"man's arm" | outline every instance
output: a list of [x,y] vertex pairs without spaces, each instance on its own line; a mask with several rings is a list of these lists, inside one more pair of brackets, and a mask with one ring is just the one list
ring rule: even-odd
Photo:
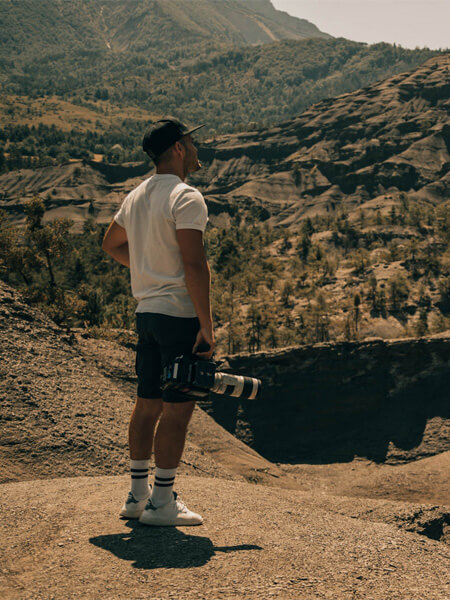
[[130,267],[130,262],[128,241],[125,229],[116,223],[114,218],[105,234],[102,244],[102,249],[115,259],[116,261],[125,266]]
[[176,235],[180,250],[184,267],[185,279],[186,286],[193,303],[200,322],[200,329],[193,350],[201,343],[206,343],[211,347],[207,352],[194,352],[199,356],[203,358],[211,358],[213,353],[215,344],[210,299],[210,290],[211,276],[209,267],[205,253],[203,243],[203,235],[200,230],[190,229],[176,229]]

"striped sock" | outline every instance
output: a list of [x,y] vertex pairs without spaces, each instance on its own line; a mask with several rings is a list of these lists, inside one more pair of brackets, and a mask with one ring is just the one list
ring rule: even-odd
[[156,507],[162,506],[170,501],[173,496],[173,487],[177,468],[171,469],[163,469],[156,467],[155,470],[155,479],[151,498],[152,504]]
[[131,486],[131,492],[136,500],[141,500],[149,496],[148,476],[149,470],[149,458],[144,460],[130,460]]

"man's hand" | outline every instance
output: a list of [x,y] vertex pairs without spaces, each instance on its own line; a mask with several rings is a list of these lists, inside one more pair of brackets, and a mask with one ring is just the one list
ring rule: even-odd
[[[215,347],[215,343],[214,334],[212,326],[210,328],[205,327],[200,329],[197,335],[195,343],[191,352],[200,358],[205,359],[210,359],[214,352]],[[202,351],[196,351],[199,346]],[[210,348],[206,349],[208,345]]]
[[105,234],[102,245],[102,249],[115,259],[116,261],[125,266],[130,267],[130,259],[129,254],[128,241],[125,229],[116,223],[114,218]]

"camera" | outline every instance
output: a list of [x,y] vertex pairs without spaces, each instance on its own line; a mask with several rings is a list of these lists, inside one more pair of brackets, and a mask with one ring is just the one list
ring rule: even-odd
[[161,385],[163,389],[172,388],[193,397],[207,397],[210,391],[216,393],[243,399],[257,399],[261,389],[261,383],[259,379],[243,376],[234,375],[217,371],[217,363],[212,360],[198,359],[193,356],[183,355],[178,357],[170,364],[164,367],[161,379]]

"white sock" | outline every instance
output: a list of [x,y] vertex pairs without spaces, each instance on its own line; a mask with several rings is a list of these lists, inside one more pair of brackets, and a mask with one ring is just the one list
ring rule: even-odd
[[144,460],[130,460],[131,486],[131,492],[136,500],[141,500],[149,496],[148,476],[149,470],[149,458]]
[[173,496],[173,487],[177,468],[169,469],[163,469],[156,467],[155,470],[155,478],[151,498],[152,504],[156,507],[160,507],[169,502]]

